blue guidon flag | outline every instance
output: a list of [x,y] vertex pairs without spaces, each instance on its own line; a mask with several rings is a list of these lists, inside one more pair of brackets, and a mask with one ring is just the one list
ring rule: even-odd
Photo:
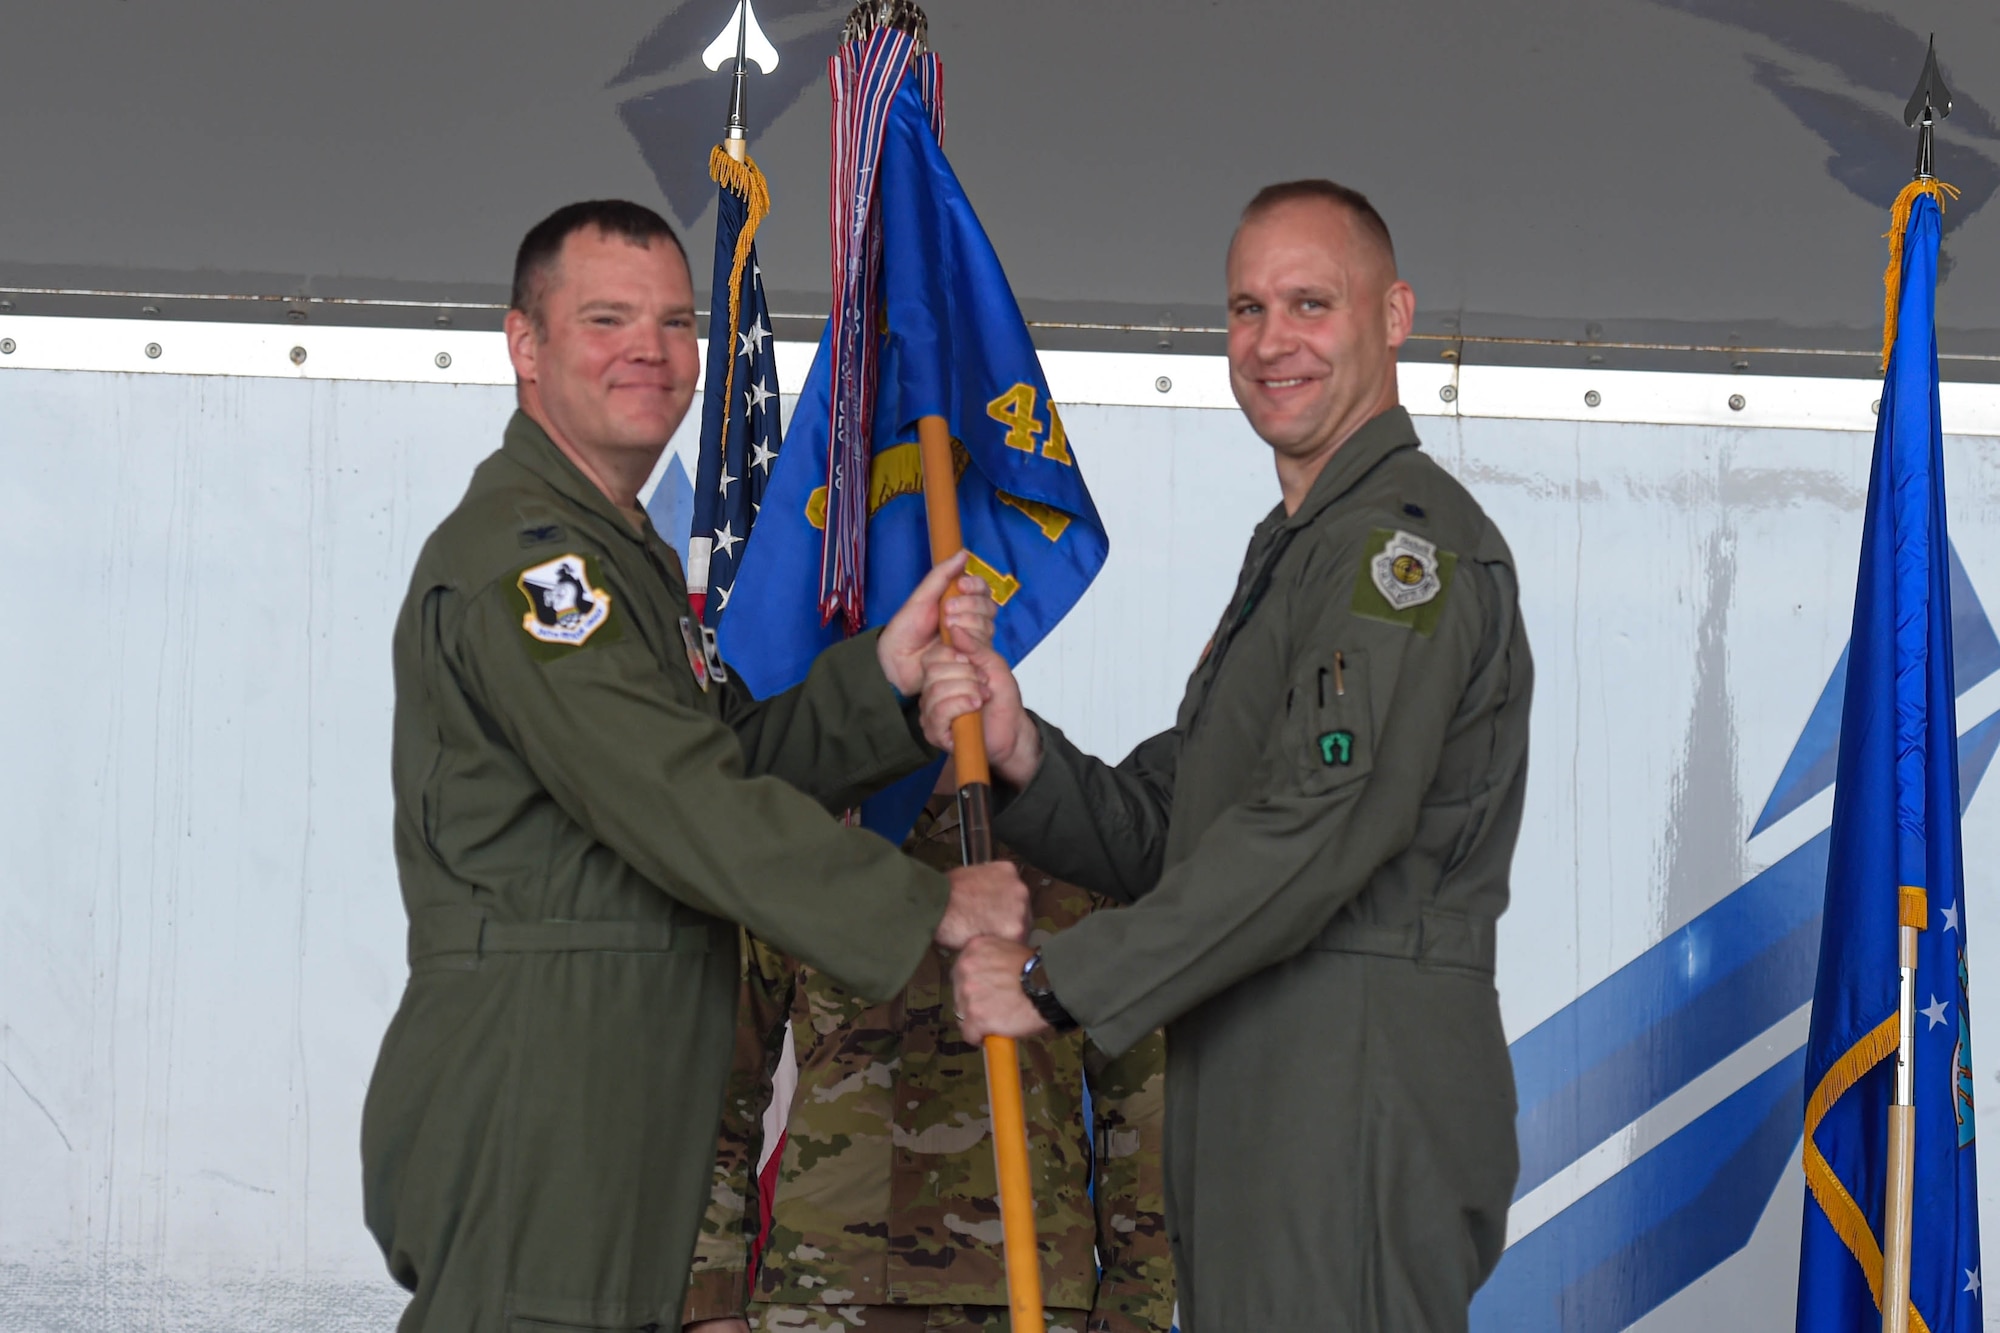
[[699,457],[693,491],[687,577],[691,609],[700,623],[711,663],[715,662],[715,628],[730,603],[747,539],[771,480],[782,441],[775,346],[753,237],[769,209],[768,189],[762,173],[747,155],[739,161],[718,146],[711,155],[711,174],[720,187]]
[[1887,1113],[1895,1090],[1899,1033],[1899,927],[1917,927],[1914,1016],[1914,1192],[1909,1327],[1934,1333],[1975,1333],[1982,1324],[1972,1071],[1950,591],[1934,311],[1941,210],[1937,183],[1920,180],[1897,201],[1891,253],[1901,255],[1899,291],[1875,438],[1841,727],[1820,952],[1805,1070],[1805,1202],[1797,1324],[1800,1333],[1858,1333],[1881,1328],[1888,1149]]
[[[943,415],[952,431],[962,528],[973,571],[988,582],[999,605],[995,646],[1011,662],[1019,662],[1079,600],[1107,557],[1108,541],[1001,265],[940,147],[943,119],[940,65],[905,32],[886,26],[842,47],[829,64],[834,99],[832,200],[835,309],[792,416],[792,441],[771,481],[755,539],[746,550],[722,636],[724,655],[754,692],[763,697],[802,681],[815,655],[840,637],[887,621],[931,565],[916,430],[920,416]],[[936,774],[918,774],[863,808],[864,823],[894,840],[905,835]]]

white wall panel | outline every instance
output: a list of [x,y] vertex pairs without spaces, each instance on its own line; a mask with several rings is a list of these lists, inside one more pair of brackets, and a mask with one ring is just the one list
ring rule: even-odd
[[[390,628],[418,547],[496,440],[512,402],[505,387],[14,370],[0,373],[0,464],[9,480],[0,556],[12,573],[0,747],[0,1329],[385,1328],[401,1303],[360,1223],[357,1117],[376,1046],[403,982],[402,929],[389,837]],[[1825,826],[1810,808],[1750,842],[1749,831],[1846,639],[1869,440],[1854,432],[1431,417],[1420,422],[1430,448],[1483,502],[1513,543],[1539,672],[1529,799],[1499,980],[1510,1038],[1544,1020]],[[1097,586],[1021,673],[1031,699],[1086,746],[1114,758],[1170,721],[1183,681],[1226,602],[1250,528],[1277,498],[1267,453],[1232,411],[1075,405],[1065,414],[1114,544]],[[1652,1332],[1732,1326],[1719,1308],[1788,1319],[1800,1191],[1788,1172],[1749,1248],[1647,1317]],[[1955,541],[1980,596],[2000,608],[2000,440],[1956,436],[1947,443]],[[1983,788],[1965,821],[1975,996],[2000,965],[2000,799]],[[1531,1202],[1550,1216],[1706,1105],[1705,1084],[1615,1137]],[[1712,1076],[1718,1097],[1773,1057],[1752,1051]],[[1991,689],[1960,716],[1968,727],[2000,706]],[[1980,1083],[2000,1103],[1995,1043]]]

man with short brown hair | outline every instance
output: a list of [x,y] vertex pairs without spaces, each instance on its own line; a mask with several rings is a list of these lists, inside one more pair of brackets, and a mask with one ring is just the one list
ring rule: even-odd
[[1025,937],[1028,894],[1010,865],[935,872],[829,814],[931,760],[914,704],[941,621],[966,641],[990,636],[993,607],[984,585],[950,562],[935,569],[888,625],[826,651],[801,687],[757,702],[708,651],[689,614],[680,565],[636,497],[689,406],[698,368],[692,286],[679,244],[657,214],[618,200],[560,209],[523,241],[506,331],[520,411],[419,557],[395,632],[394,839],[409,928],[411,978],[382,1047],[362,1118],[365,1212],[394,1277],[414,1293],[401,1328],[549,1333],[675,1326],[710,1170],[734,1023],[738,922],[878,1000],[896,993],[933,945],[955,948],[978,930]]

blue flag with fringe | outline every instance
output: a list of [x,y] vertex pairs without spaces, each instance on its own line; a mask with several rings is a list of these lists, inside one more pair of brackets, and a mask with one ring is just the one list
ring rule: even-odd
[[1948,555],[1934,310],[1941,213],[1938,184],[1920,180],[1899,197],[1891,227],[1891,325],[1865,516],[1839,748],[1821,943],[1807,1051],[1804,1162],[1808,1188],[1801,1245],[1797,1327],[1800,1333],[1871,1333],[1880,1328],[1890,1105],[1895,1087],[1899,1033],[1899,927],[1917,925],[1914,1050],[1915,1153],[1910,1328],[1931,1333],[1976,1333],[1982,1322],[1971,1051]]
[[[935,68],[932,54],[918,56],[904,79],[899,35],[884,30],[855,62],[894,90],[857,101],[879,106],[872,203],[857,230],[879,229],[879,283],[845,323],[872,332],[872,417],[864,413],[868,461],[860,565],[865,572],[862,607],[829,613],[823,592],[848,480],[834,447],[834,319],[804,384],[751,541],[746,546],[720,639],[723,656],[755,694],[766,697],[802,680],[816,655],[856,627],[885,624],[931,566],[916,430],[920,416],[942,415],[953,435],[962,528],[974,571],[988,582],[999,605],[995,647],[1016,664],[1046,636],[1082,595],[1106,559],[1109,543],[1001,266],[938,142]],[[895,841],[905,836],[936,776],[934,770],[910,778],[863,807],[863,823]]]

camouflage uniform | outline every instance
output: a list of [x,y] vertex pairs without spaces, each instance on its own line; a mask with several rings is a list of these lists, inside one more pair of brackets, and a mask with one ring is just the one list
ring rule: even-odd
[[[826,976],[753,940],[748,943],[741,1019],[711,1198],[696,1250],[685,1316],[688,1321],[745,1314],[749,1241],[757,1225],[754,1179],[771,1079],[789,1020],[800,1068],[774,1202],[772,1234],[756,1282],[755,1326],[774,1330],[972,1328],[1005,1327],[1006,1288],[982,1052],[958,1037],[946,955],[931,949],[900,997],[874,1006]],[[1044,1292],[1051,1331],[1126,1333],[1170,1328],[1174,1298],[1170,1250],[1165,1232],[1160,1158],[1165,1045],[1157,1032],[1114,1061],[1074,1034],[1020,1044]],[[1033,895],[1037,941],[1079,920],[1104,900],[1021,865]],[[957,814],[947,799],[927,810],[906,850],[939,869],[959,863]],[[1096,1205],[1087,1194],[1092,1153],[1083,1118],[1082,1093],[1087,1079],[1096,1115]]]

